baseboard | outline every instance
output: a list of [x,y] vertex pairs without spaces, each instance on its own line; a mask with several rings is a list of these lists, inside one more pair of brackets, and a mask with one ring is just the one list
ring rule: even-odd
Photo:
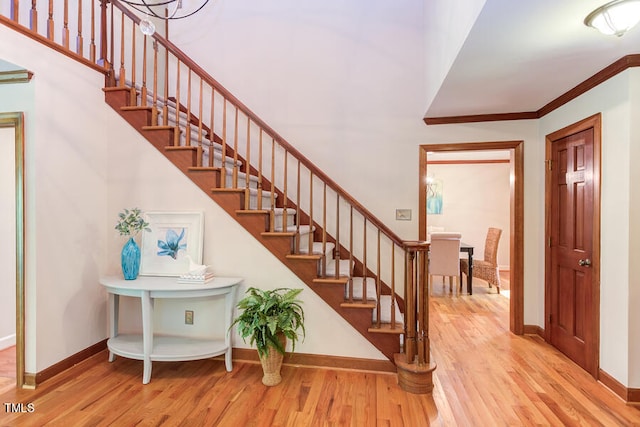
[[621,398],[626,402],[632,404],[640,404],[640,389],[632,388],[628,388],[622,384],[614,378],[601,369],[600,369],[598,373],[598,379],[602,384],[608,388],[615,394]]
[[[389,360],[383,360],[356,358],[336,356],[298,353],[287,353],[284,358],[283,364],[293,366],[322,367],[336,369],[343,369],[364,371],[396,373],[396,368],[393,362]],[[256,349],[233,348],[233,360],[260,363]],[[223,359],[223,355],[217,358]]]
[[[282,364],[293,366],[323,367],[335,369],[342,369],[366,371],[396,373],[396,366],[390,360],[382,360],[355,358],[297,353],[287,353]],[[25,372],[24,381],[25,388],[33,388],[69,368],[106,349],[107,338],[35,374]],[[253,349],[233,348],[233,360],[259,363],[257,350]],[[224,355],[213,358],[224,360]]]
[[0,351],[16,345],[16,334],[13,334],[8,336],[0,338]]
[[544,339],[545,337],[543,328],[537,325],[524,325],[523,330],[525,335],[538,335],[542,338]]
[[25,373],[25,386],[29,386],[33,387],[51,378],[69,368],[77,364],[99,352],[107,348],[107,338],[97,343],[68,357],[57,363],[35,374]]

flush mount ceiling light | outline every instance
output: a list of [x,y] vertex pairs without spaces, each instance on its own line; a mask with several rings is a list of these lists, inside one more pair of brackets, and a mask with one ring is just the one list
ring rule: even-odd
[[614,0],[592,11],[584,20],[585,25],[592,27],[607,35],[615,35],[619,37],[636,25],[640,20],[640,0]]
[[138,11],[147,15],[140,22],[140,30],[145,34],[150,36],[155,33],[155,26],[150,18],[153,17],[166,20],[179,19],[186,18],[193,15],[202,9],[210,0],[139,0],[135,1],[131,0],[120,0],[121,3],[125,4]]

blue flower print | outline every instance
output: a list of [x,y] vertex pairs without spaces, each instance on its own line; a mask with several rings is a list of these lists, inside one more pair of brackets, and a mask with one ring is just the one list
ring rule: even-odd
[[159,249],[157,253],[158,256],[170,256],[174,259],[177,259],[177,257],[179,250],[185,250],[188,244],[184,243],[180,243],[185,234],[185,230],[183,227],[179,236],[173,229],[168,229],[166,233],[166,241],[158,240],[157,244]]

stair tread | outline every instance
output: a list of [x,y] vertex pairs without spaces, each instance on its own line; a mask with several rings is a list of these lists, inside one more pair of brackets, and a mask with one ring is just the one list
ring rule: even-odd
[[313,260],[318,260],[322,258],[320,255],[296,254],[288,254],[284,256],[289,259],[294,259]]
[[142,126],[142,130],[149,131],[171,130],[180,129],[175,126],[161,125],[144,125],[146,126]]
[[212,188],[211,192],[218,192],[225,193],[223,192],[236,193],[241,193],[245,191],[245,189],[243,188],[235,188],[226,187],[222,188]]
[[275,232],[265,231],[267,232],[262,232],[261,235],[267,237],[277,237],[281,236],[288,237],[292,237],[296,235],[296,233],[294,232],[283,232],[273,231]]
[[222,169],[218,167],[200,166],[192,166],[187,168],[190,171],[198,172],[215,171],[219,171]]
[[[224,187],[222,188],[212,188],[213,193],[214,192],[231,192],[242,193],[246,191],[247,189],[243,187],[242,188]],[[257,195],[257,189],[253,188],[248,189],[251,195]],[[263,197],[264,199],[265,195],[263,192]]]
[[246,215],[252,215],[252,214],[256,215],[260,214],[261,215],[270,214],[271,211],[262,209],[263,210],[253,209],[240,209],[235,211],[237,214]]
[[327,284],[335,284],[344,285],[348,282],[349,278],[350,277],[344,276],[340,277],[324,277],[314,278],[313,281],[314,283]]
[[109,92],[126,91],[130,91],[133,89],[129,86],[106,86],[108,87],[104,87],[101,89],[105,92]]
[[154,107],[150,106],[143,106],[136,105],[132,106],[124,106],[119,108],[123,111],[152,111]]
[[164,146],[165,150],[170,151],[193,151],[197,150],[197,147],[193,146]]
[[404,334],[404,325],[400,322],[397,321],[395,327],[392,327],[390,323],[381,323],[380,327],[373,326],[368,328],[368,332],[375,333],[381,333],[400,334]]
[[286,231],[285,230],[284,231],[282,226],[278,227],[276,227],[274,231],[282,232],[291,232],[295,233],[306,234],[310,232],[315,230],[315,225],[313,228],[309,225],[290,225],[286,227]]
[[351,302],[347,301],[340,304],[341,307],[348,308],[357,308],[370,309],[374,309],[377,305],[375,300],[367,300],[367,302],[355,301]]

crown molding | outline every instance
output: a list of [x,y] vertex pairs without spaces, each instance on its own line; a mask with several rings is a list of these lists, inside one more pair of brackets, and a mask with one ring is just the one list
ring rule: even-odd
[[438,117],[424,117],[423,120],[427,125],[467,123],[497,121],[517,120],[538,119],[557,109],[618,74],[630,68],[640,66],[640,54],[632,54],[623,57],[611,64],[587,79],[542,107],[536,111],[511,113],[502,113],[471,115]]

